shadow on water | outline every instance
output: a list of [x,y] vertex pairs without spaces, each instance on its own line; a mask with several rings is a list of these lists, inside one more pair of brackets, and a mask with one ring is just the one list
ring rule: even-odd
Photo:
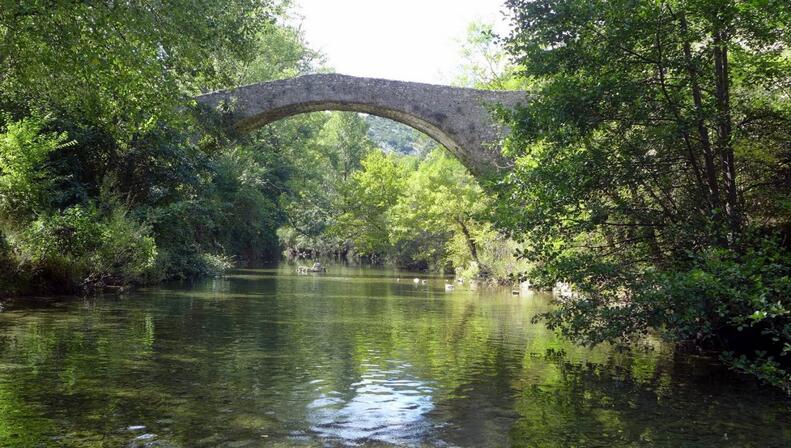
[[656,341],[645,341],[653,350],[618,351],[607,347],[587,349],[564,342],[530,319],[551,304],[544,294],[521,298],[497,292],[444,291],[442,277],[428,277],[427,285],[413,283],[414,274],[371,269],[333,267],[324,275],[297,275],[290,266],[240,270],[227,277],[190,284],[171,284],[122,296],[85,299],[53,298],[6,302],[0,316],[0,446],[7,447],[127,447],[368,446],[551,447],[734,446],[779,447],[791,444],[789,398],[727,371],[711,359],[680,354]]

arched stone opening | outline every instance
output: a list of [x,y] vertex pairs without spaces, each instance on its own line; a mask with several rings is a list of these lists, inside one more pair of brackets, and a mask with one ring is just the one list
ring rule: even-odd
[[298,114],[331,110],[358,112],[385,117],[412,127],[436,140],[451,151],[474,175],[485,175],[502,170],[507,164],[499,152],[499,143],[506,131],[492,117],[491,108],[495,106],[514,107],[524,102],[526,98],[525,92],[511,91],[488,91],[408,82],[363,78],[333,74],[319,74],[256,84],[202,95],[196,98],[199,103],[214,108],[226,104],[231,111],[231,122],[239,130],[252,130],[281,119]]

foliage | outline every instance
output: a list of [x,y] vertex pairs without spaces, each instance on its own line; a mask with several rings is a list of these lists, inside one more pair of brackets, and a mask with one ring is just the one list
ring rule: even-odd
[[294,21],[289,12],[290,1],[279,1],[276,8],[279,17],[257,30],[255,38],[255,50],[251,59],[245,58],[226,58],[221,62],[234,65],[221,71],[232,75],[231,85],[235,86],[252,84],[265,80],[286,79],[315,71],[324,64],[324,56],[319,52],[309,47],[305,40],[301,27],[285,25]]
[[267,0],[169,0],[161,2],[55,2],[36,0],[22,2],[3,0],[0,6],[0,88],[4,100],[28,109],[56,108],[66,114],[109,130],[114,137],[130,136],[155,124],[158,118],[181,119],[177,111],[186,94],[231,84],[233,77],[223,60],[249,61],[253,59],[260,34],[272,28],[278,6]]
[[415,228],[432,233],[446,233],[456,237],[464,243],[464,250],[458,250],[458,245],[454,246],[456,266],[462,266],[471,261],[476,262],[485,276],[488,272],[488,268],[482,264],[478,256],[479,246],[473,234],[481,221],[481,214],[488,210],[487,198],[475,180],[458,161],[446,154],[444,150],[434,150],[409,178],[408,185],[403,195],[391,212],[393,227],[391,237],[395,242],[410,238]]
[[[580,295],[545,316],[550,324],[579,340],[592,343],[626,339],[656,327],[670,339],[731,351],[748,360],[735,366],[756,362],[786,371],[781,375],[763,375],[777,384],[788,384],[788,310],[787,277],[789,210],[791,110],[787,90],[791,84],[788,29],[791,11],[785,2],[711,1],[702,0],[651,2],[558,0],[543,1],[509,0],[516,27],[507,41],[508,49],[536,94],[529,107],[509,116],[513,131],[504,151],[517,160],[514,172],[501,185],[498,222],[525,243],[521,256],[537,263],[529,275],[548,285],[560,279],[571,282]],[[758,328],[748,325],[752,316],[773,316]]]
[[224,154],[216,160],[213,184],[217,198],[211,198],[211,207],[215,213],[220,215],[216,225],[220,232],[215,238],[218,245],[224,248],[225,252],[242,256],[250,260],[255,260],[272,254],[277,246],[276,230],[280,222],[280,212],[274,199],[276,192],[271,192],[267,183],[276,178],[268,171],[268,167],[256,159],[255,155],[250,150],[243,148],[236,148]]
[[0,229],[0,298],[6,294],[12,294],[16,293],[17,281],[13,255],[5,234]]
[[327,121],[322,128],[318,138],[318,145],[327,156],[333,170],[344,180],[348,179],[352,172],[359,168],[363,159],[374,147],[368,137],[368,126],[358,114],[350,113],[334,113]]
[[[3,171],[4,207],[0,212],[4,232],[9,239],[6,261],[4,295],[40,292],[73,292],[82,289],[100,288],[104,285],[138,283],[148,280],[157,250],[149,227],[130,217],[126,206],[104,194],[105,185],[92,185],[94,199],[89,199],[85,184],[76,184],[75,173],[64,169],[72,165],[67,155],[80,147],[73,141],[63,145],[67,134],[43,131],[44,121],[30,118],[8,125],[9,131],[3,135],[4,167]],[[130,188],[127,194],[132,204],[137,196]],[[105,174],[104,182],[112,178],[112,171]],[[85,198],[75,202],[76,197]]]
[[113,209],[105,217],[94,207],[74,206],[60,213],[36,219],[15,239],[13,250],[19,263],[27,266],[36,278],[60,282],[70,291],[79,287],[90,288],[107,284],[114,285],[141,282],[153,266],[157,254],[156,246],[148,228],[128,218],[126,211],[122,209]]
[[91,273],[89,274],[103,283],[109,280],[115,283],[131,283],[140,282],[149,274],[157,255],[156,245],[149,228],[130,219],[127,211],[121,208],[115,208],[111,213],[99,226],[100,232],[98,246],[91,258]]
[[469,23],[465,37],[460,43],[460,55],[463,62],[459,68],[455,83],[462,86],[487,90],[520,90],[524,88],[524,79],[518,76],[516,66],[511,63],[508,53],[504,50],[492,24],[478,21]]
[[7,116],[4,132],[0,133],[0,210],[5,218],[16,221],[26,218],[30,218],[35,210],[48,205],[52,184],[45,167],[51,153],[65,144],[68,137],[64,133],[42,132],[47,120],[30,118],[19,121],[9,121]]
[[0,108],[3,124],[0,144],[0,231],[3,235],[1,295],[42,291],[71,292],[83,285],[138,283],[219,273],[233,262],[255,262],[278,252],[276,230],[285,220],[279,197],[289,191],[290,178],[302,176],[296,155],[299,145],[315,137],[324,119],[299,118],[247,136],[225,135],[213,120],[195,120],[189,112],[192,95],[210,89],[291,76],[314,69],[321,56],[305,46],[300,29],[286,24],[290,2],[261,0],[204,0],[193,2],[175,0],[162,3],[4,2],[0,6]]
[[361,163],[361,170],[354,172],[345,188],[341,210],[334,227],[334,231],[352,240],[358,252],[362,254],[385,254],[390,246],[389,237],[390,230],[388,213],[398,200],[405,186],[406,174],[405,166],[392,155],[386,155],[379,151],[372,151]]
[[293,172],[280,199],[287,223],[280,232],[280,241],[285,247],[287,254],[294,255],[305,253],[312,256],[325,255],[345,257],[352,248],[347,238],[331,231],[339,215],[343,213],[341,203],[344,186],[373,148],[373,143],[368,137],[368,127],[366,121],[359,114],[334,112],[309,115],[304,123],[307,138],[297,142],[280,142],[286,151],[285,157],[293,168]]
[[365,120],[369,127],[368,137],[374,142],[376,146],[387,152],[393,152],[405,155],[422,155],[428,153],[430,149],[437,145],[433,140],[416,130],[403,124],[384,118],[372,115],[367,115]]
[[522,247],[514,240],[509,238],[496,228],[494,224],[489,219],[481,221],[474,221],[470,233],[477,250],[478,261],[473,259],[470,252],[470,243],[463,232],[455,232],[445,245],[448,262],[455,267],[456,275],[464,279],[478,279],[483,278],[493,283],[504,285],[512,285],[517,280],[518,273],[526,271],[531,264],[526,260],[517,258],[516,254]]
[[488,215],[491,205],[491,199],[462,165],[442,148],[436,148],[422,160],[409,156],[373,151],[361,162],[361,169],[353,173],[346,183],[342,183],[340,198],[334,207],[339,211],[327,233],[351,242],[356,253],[377,261],[389,261],[403,267],[442,270],[449,267],[468,278],[476,277],[493,278],[497,281],[506,281],[516,268],[525,265],[514,258],[514,242],[506,239],[493,226]]

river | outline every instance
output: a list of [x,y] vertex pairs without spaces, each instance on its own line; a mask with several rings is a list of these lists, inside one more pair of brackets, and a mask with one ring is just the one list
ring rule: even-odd
[[0,447],[244,447],[273,446],[592,447],[791,447],[791,402],[787,396],[723,369],[714,359],[675,352],[671,347],[649,339],[640,350],[589,349],[566,343],[530,318],[552,305],[549,295],[513,296],[507,291],[470,291],[464,287],[445,293],[443,279],[427,277],[427,285],[413,284],[414,273],[332,266],[327,274],[297,275],[292,266],[234,271],[230,276],[189,285],[172,284],[115,297],[20,299],[5,302],[0,317]]

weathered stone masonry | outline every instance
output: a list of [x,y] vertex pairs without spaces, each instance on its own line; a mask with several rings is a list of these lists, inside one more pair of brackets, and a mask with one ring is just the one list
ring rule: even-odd
[[365,78],[334,74],[314,74],[291,79],[267,82],[201,95],[195,99],[200,103],[215,109],[223,104],[230,106],[232,125],[241,130],[251,130],[290,116],[303,113],[330,110],[361,112],[388,118],[410,126],[432,137],[450,150],[473,174],[482,175],[503,169],[506,164],[499,151],[499,145],[505,131],[492,117],[491,108],[497,104],[510,108],[526,101],[526,93],[515,91],[491,91],[379,79]]

